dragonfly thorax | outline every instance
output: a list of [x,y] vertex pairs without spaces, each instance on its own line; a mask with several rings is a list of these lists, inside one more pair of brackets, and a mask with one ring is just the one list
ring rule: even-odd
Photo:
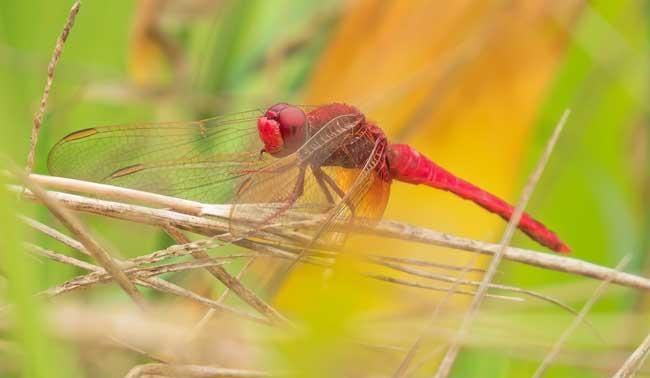
[[305,141],[307,117],[304,112],[300,108],[283,103],[279,103],[271,107],[265,112],[264,116],[258,119],[258,130],[260,138],[264,145],[262,151],[277,157],[286,156],[296,151]]

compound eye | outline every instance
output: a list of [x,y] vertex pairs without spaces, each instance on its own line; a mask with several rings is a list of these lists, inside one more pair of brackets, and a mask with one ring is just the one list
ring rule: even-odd
[[271,118],[276,118],[279,113],[283,110],[290,106],[286,103],[278,103],[268,108],[265,114],[266,117]]
[[306,122],[306,117],[304,112],[300,108],[292,106],[287,106],[280,111],[279,116],[279,122],[282,128],[287,129],[294,129],[303,126]]

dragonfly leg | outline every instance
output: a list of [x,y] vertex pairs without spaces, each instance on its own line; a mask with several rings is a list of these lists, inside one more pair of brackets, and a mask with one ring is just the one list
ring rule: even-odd
[[316,167],[312,166],[312,171],[314,172],[314,176],[323,180],[325,184],[331,188],[337,195],[341,200],[344,200],[346,205],[354,215],[355,211],[355,205],[346,199],[345,193],[331,177],[323,171],[320,167]]
[[296,202],[299,197],[302,196],[304,189],[304,183],[306,171],[306,166],[301,166],[294,188],[288,199],[288,203],[291,205]]
[[304,189],[304,182],[306,171],[306,166],[301,165],[299,173],[293,188],[290,194],[286,198],[285,203],[279,211],[277,211],[273,218],[287,210],[293,206],[300,196],[302,196]]
[[291,191],[283,201],[284,203],[280,208],[261,222],[261,224],[267,224],[276,219],[293,206],[298,199],[303,194],[304,190],[304,182],[306,171],[306,165],[302,165],[298,167],[300,170],[297,178],[293,188]]
[[322,193],[324,194],[329,205],[334,206],[335,204],[334,199],[327,185],[324,180],[324,173],[319,167],[313,166],[311,168],[315,179],[321,189]]

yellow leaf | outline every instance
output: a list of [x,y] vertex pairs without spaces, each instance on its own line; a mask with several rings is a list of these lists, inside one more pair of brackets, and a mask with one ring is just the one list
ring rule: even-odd
[[[350,2],[330,45],[326,50],[305,93],[305,103],[318,104],[339,101],[358,106],[367,116],[385,130],[392,142],[407,142],[450,171],[507,200],[516,200],[519,188],[522,158],[527,148],[536,114],[565,50],[571,25],[581,8],[581,2],[551,2],[540,0],[510,2],[498,1],[392,1],[367,0]],[[470,203],[430,188],[394,182],[385,218],[403,221],[462,236],[489,241],[496,241],[506,225],[501,219]],[[345,250],[426,258],[440,262],[464,264],[469,255],[424,245],[373,238],[353,237]],[[421,299],[423,291],[415,289],[408,292]],[[289,286],[282,298],[290,302],[291,291]],[[404,288],[396,287],[401,299],[406,298]],[[387,301],[393,301],[397,297],[386,295]],[[299,285],[300,278],[294,278],[293,284]],[[382,284],[385,290],[395,287]]]

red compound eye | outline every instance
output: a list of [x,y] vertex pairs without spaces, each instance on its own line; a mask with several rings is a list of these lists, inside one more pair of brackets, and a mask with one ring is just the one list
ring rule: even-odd
[[277,157],[283,157],[295,152],[304,143],[307,124],[307,117],[301,108],[289,105],[285,103],[279,103],[272,106],[266,111],[265,116],[258,119],[258,129],[260,137],[264,144],[264,151],[269,153]]
[[265,116],[272,119],[276,118],[281,111],[288,107],[289,107],[289,105],[285,103],[278,103],[267,109],[266,113],[265,111]]
[[306,117],[304,112],[299,108],[291,106],[287,106],[280,111],[279,116],[279,121],[281,129],[287,131],[291,130],[291,134],[295,133],[297,128],[302,128],[306,121]]

